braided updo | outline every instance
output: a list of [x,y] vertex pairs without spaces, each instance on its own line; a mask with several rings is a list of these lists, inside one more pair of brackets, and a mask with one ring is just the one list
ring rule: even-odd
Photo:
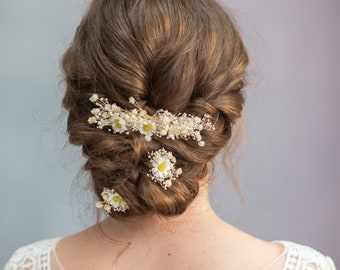
[[[241,115],[244,99],[241,91],[245,84],[245,70],[248,63],[248,57],[241,39],[231,20],[224,10],[214,0],[93,0],[77,29],[73,42],[63,56],[62,65],[67,86],[62,105],[69,111],[67,126],[70,143],[82,146],[83,152],[87,160],[83,168],[91,172],[95,191],[99,198],[103,188],[113,189],[121,195],[130,207],[126,213],[111,212],[111,216],[118,218],[156,213],[166,216],[182,214],[198,193],[200,182],[207,178],[209,164],[214,158],[227,144],[231,136],[233,126]],[[88,100],[94,92],[125,109],[133,109],[133,105],[128,102],[130,95],[152,116],[159,108],[176,114],[185,112],[200,117],[208,113],[215,125],[215,130],[205,130],[201,133],[206,146],[200,148],[194,140],[170,140],[163,137],[153,137],[151,142],[146,142],[143,136],[138,133],[122,134],[114,134],[92,127],[87,120],[94,105]],[[164,148],[173,153],[177,160],[176,166],[182,168],[182,175],[166,190],[149,179],[147,166],[148,152]]]

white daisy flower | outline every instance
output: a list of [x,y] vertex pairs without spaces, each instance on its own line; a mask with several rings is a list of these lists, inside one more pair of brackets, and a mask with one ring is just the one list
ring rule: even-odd
[[146,141],[150,141],[153,134],[154,135],[156,132],[156,123],[150,120],[146,119],[140,119],[137,123],[137,127],[140,133],[145,136]]
[[150,160],[149,163],[150,170],[148,175],[154,182],[158,182],[165,190],[172,185],[172,181],[178,178],[178,177],[182,172],[182,168],[176,169],[175,167],[176,159],[171,152],[168,152],[163,148],[156,151],[149,153],[148,154]]
[[169,176],[169,174],[171,171],[171,162],[169,158],[164,156],[154,158],[151,162],[152,164],[152,170],[151,168],[153,175],[154,175],[159,178],[163,179]]
[[128,130],[126,123],[123,117],[121,117],[121,115],[117,113],[116,113],[114,114],[113,114],[110,120],[111,126],[114,132],[117,133],[122,133]]

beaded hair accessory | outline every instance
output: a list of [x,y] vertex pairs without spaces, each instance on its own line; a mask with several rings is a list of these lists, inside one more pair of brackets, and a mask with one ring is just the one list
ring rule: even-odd
[[[138,132],[145,137],[146,142],[150,142],[153,136],[164,137],[167,139],[182,139],[187,140],[192,139],[197,141],[199,146],[203,147],[205,144],[200,133],[203,130],[214,130],[215,127],[211,120],[209,115],[205,114],[202,118],[185,113],[175,115],[166,110],[161,109],[156,111],[154,115],[149,115],[137,102],[133,97],[129,97],[129,103],[133,104],[135,108],[131,110],[123,109],[115,103],[110,104],[107,98],[100,97],[94,93],[89,100],[97,107],[91,110],[92,115],[88,119],[88,123],[95,125],[99,129],[107,128],[108,132],[123,134],[128,134],[131,132]],[[175,168],[176,159],[171,152],[167,151],[163,148],[156,151],[148,152],[149,161],[145,164],[149,167],[149,172],[147,175],[150,179],[159,184],[165,190],[171,186],[173,181],[177,179],[182,172],[182,168]],[[102,195],[104,201],[96,203],[98,208],[103,208],[106,212],[110,213],[111,209],[120,212],[124,212],[129,209],[126,203],[114,190],[104,188]]]

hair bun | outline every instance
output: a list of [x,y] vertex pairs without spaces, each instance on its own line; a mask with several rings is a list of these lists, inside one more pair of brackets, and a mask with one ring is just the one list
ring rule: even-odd
[[[104,188],[115,191],[127,204],[130,209],[125,212],[110,212],[112,216],[121,218],[156,213],[168,216],[182,213],[197,195],[201,181],[207,178],[209,164],[231,138],[232,126],[241,115],[244,100],[241,90],[245,84],[245,70],[248,63],[248,57],[238,33],[226,12],[214,0],[176,1],[126,1],[122,0],[110,1],[97,0],[91,3],[78,28],[73,41],[63,58],[62,63],[67,87],[63,102],[64,107],[69,111],[68,123],[69,141],[74,144],[82,146],[84,154],[87,158],[84,168],[91,172],[96,194],[101,202]],[[202,130],[199,135],[205,143],[203,148],[196,141],[179,137],[175,141],[164,136],[153,135],[151,141],[142,133],[137,128],[131,132],[114,133],[109,131],[110,127],[101,126],[104,130],[98,129],[96,114],[90,114],[94,107],[89,99],[93,93],[106,98],[125,110],[132,111],[136,105],[129,103],[129,97],[134,97],[138,103],[149,115],[154,115],[160,108],[175,115],[187,113],[201,118],[206,114],[211,115],[216,130]],[[176,167],[183,170],[167,189],[150,177],[150,153],[163,148],[176,158]]]

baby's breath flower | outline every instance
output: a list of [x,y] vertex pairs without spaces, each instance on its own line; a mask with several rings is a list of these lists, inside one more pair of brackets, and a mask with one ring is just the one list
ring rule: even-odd
[[94,115],[98,115],[100,113],[100,109],[99,108],[95,108],[91,110],[91,113]]
[[89,99],[92,103],[95,103],[98,99],[99,98],[97,94],[93,94]]
[[203,141],[201,141],[198,143],[200,147],[204,147],[205,146],[205,142]]
[[100,201],[96,203],[96,207],[99,208],[103,208],[104,206],[104,205],[103,201]]
[[90,117],[88,118],[88,122],[89,124],[93,124],[97,123],[97,120],[95,116]]

